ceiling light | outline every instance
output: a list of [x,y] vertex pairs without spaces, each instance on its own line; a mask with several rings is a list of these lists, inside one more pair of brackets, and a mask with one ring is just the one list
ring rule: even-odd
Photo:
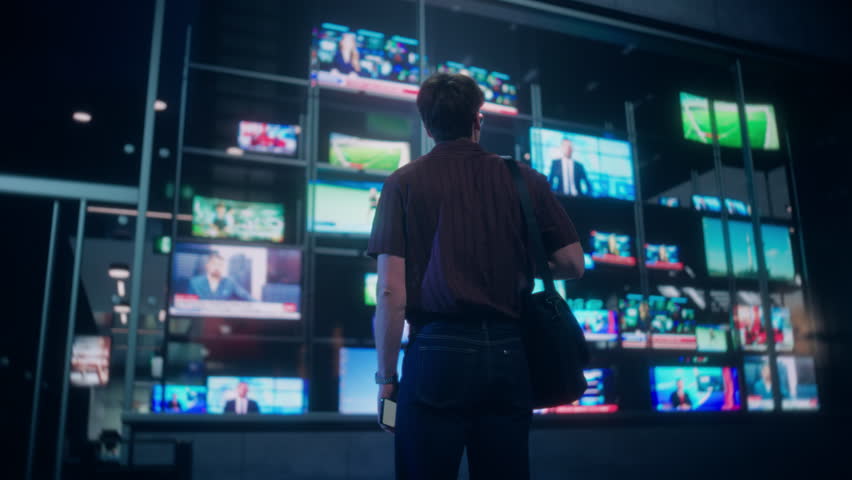
[[122,302],[123,303],[115,304],[113,308],[114,312],[120,316],[120,321],[122,325],[126,325],[128,322],[128,315],[130,312],[130,305],[126,303]]
[[109,277],[115,279],[125,279],[129,278],[130,274],[130,270],[128,265],[120,263],[114,263],[110,265],[108,271]]
[[166,310],[165,309],[161,309],[158,313],[158,320],[161,322],[165,322],[167,314]]
[[227,154],[235,156],[239,156],[243,155],[244,151],[238,147],[231,146],[233,147],[227,147],[226,152]]
[[76,111],[72,113],[72,118],[75,122],[85,124],[90,123],[92,119],[92,115],[90,113],[83,111]]
[[126,297],[126,289],[125,282],[122,280],[117,280],[117,290],[118,296],[122,298]]
[[154,103],[154,110],[159,112],[164,111],[167,109],[167,104],[165,101],[157,99]]

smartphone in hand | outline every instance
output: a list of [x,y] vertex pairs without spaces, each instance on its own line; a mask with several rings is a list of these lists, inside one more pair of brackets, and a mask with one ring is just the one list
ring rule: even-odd
[[395,428],[397,408],[397,402],[387,398],[381,398],[379,406],[379,420],[382,426],[392,429]]

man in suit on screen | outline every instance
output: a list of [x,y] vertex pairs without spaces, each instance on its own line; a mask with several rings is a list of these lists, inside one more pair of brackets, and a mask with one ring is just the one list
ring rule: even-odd
[[240,382],[236,388],[237,397],[226,402],[224,409],[225,413],[241,414],[254,413],[260,413],[259,404],[254,400],[248,398],[248,385],[244,382]]
[[591,187],[583,164],[573,158],[573,146],[571,140],[567,139],[562,139],[561,150],[561,157],[551,162],[551,168],[548,180],[554,192],[572,196],[587,196],[591,194]]

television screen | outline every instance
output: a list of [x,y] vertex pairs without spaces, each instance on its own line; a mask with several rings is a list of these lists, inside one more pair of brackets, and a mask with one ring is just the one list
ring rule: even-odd
[[658,366],[651,369],[652,396],[656,410],[665,412],[688,411],[731,411],[740,409],[739,389],[736,368],[732,367],[698,366]]
[[744,202],[737,200],[726,198],[725,203],[728,213],[732,215],[746,216],[750,216],[751,212],[751,207]]
[[623,298],[619,299],[619,310],[620,328],[622,340],[622,346],[626,348],[644,348],[647,344],[647,336],[650,326],[650,311],[648,302],[644,300],[643,296],[639,294],[628,294]]
[[818,394],[814,361],[813,357],[778,356],[777,361],[778,372],[781,390],[782,404],[782,410],[819,410]]
[[603,197],[633,201],[635,196],[631,148],[629,142],[534,127],[530,131],[531,165],[534,169],[547,176],[549,184],[554,192],[568,196]]
[[724,325],[714,325],[700,324],[696,326],[696,340],[698,352],[728,352],[727,331]]
[[303,379],[299,378],[212,376],[207,379],[207,405],[209,414],[303,414],[307,409],[306,392]]
[[109,381],[110,354],[111,338],[106,336],[76,335],[72,344],[71,359],[70,382],[72,386],[82,386],[86,387],[107,385]]
[[602,232],[593,230],[591,233],[592,242],[591,253],[592,259],[596,262],[624,266],[636,266],[636,260],[631,251],[631,240],[629,236],[612,233]]
[[171,296],[170,313],[177,316],[295,320],[300,318],[301,272],[301,251],[276,247],[261,247],[189,242],[177,242],[172,263]]
[[615,342],[618,338],[617,316],[616,312],[605,308],[603,301],[598,299],[569,299],[568,302],[578,322],[584,333],[586,340],[594,342],[601,341]]
[[584,266],[585,270],[591,270],[595,268],[595,263],[591,255],[587,253],[584,253]]
[[324,87],[366,92],[395,98],[410,99],[416,98],[420,73],[419,68],[418,41],[397,35],[386,35],[382,33],[364,29],[353,29],[346,26],[329,23],[324,23],[319,27],[313,29],[313,41],[311,54],[312,80]]
[[721,202],[718,197],[706,195],[692,195],[693,208],[698,211],[721,212]]
[[[789,228],[783,226],[763,224],[761,228],[764,246],[764,256],[770,280],[795,281],[795,272]],[[757,270],[756,251],[752,223],[732,220],[728,222],[732,248],[734,273],[737,278],[757,278]],[[703,227],[707,268],[710,276],[726,276],[727,272],[721,220],[713,218],[703,218]]]
[[377,302],[376,296],[376,292],[377,280],[378,278],[376,273],[366,273],[364,277],[364,301],[365,305],[370,306],[376,306]]
[[764,256],[768,273],[770,279],[785,281],[791,281],[795,280],[796,275],[793,257],[791,240],[789,228],[785,226],[763,224],[761,227],[762,236],[764,247]]
[[442,73],[463,74],[472,78],[478,85],[483,93],[485,100],[482,111],[512,115],[517,114],[517,86],[507,74],[488,70],[473,66],[469,67],[461,63],[449,61],[438,65],[437,71]]
[[648,308],[649,312],[652,347],[662,349],[684,349],[693,350],[697,347],[695,310],[686,306],[688,302],[687,298],[677,297],[672,298],[656,295],[648,296]]
[[751,411],[770,411],[774,409],[771,372],[768,356],[744,356],[745,377],[747,393],[747,408]]
[[156,412],[187,413],[207,413],[207,390],[206,386],[191,385],[165,385],[165,395],[163,395],[163,389],[161,384],[155,384],[152,391],[151,411]]
[[663,206],[672,208],[676,208],[680,206],[680,199],[677,197],[663,196],[659,198],[659,204]]
[[[564,280],[554,280],[554,286],[557,292],[561,295],[563,299],[567,298],[566,293]],[[534,285],[532,293],[544,292],[544,283],[542,279],[536,278],[534,281]]]
[[[681,91],[680,97],[682,125],[684,138],[688,140],[709,144],[713,142],[709,99]],[[746,119],[751,147],[755,149],[772,150],[779,150],[779,139],[775,114],[773,105],[763,104],[746,104]],[[714,101],[714,108],[716,123],[716,130],[720,146],[739,148],[742,146],[741,130],[737,104],[732,102]]]
[[[739,336],[740,344],[744,350],[761,351],[766,349],[766,332],[762,317],[763,310],[760,305],[744,305],[740,304],[735,306],[734,313],[734,324]],[[772,323],[776,347],[777,351],[792,351],[794,344],[793,331],[789,309],[782,307],[772,306]]]
[[[374,374],[376,370],[377,355],[375,348],[364,348],[344,347],[339,350],[339,412],[345,414],[377,414],[376,388],[374,381]],[[404,350],[400,352],[397,369],[401,374],[404,354]]]
[[645,248],[646,256],[646,265],[648,268],[662,270],[674,270],[678,271],[683,270],[684,266],[679,259],[679,251],[678,247],[674,245],[656,244],[646,244]]
[[197,237],[210,238],[228,238],[246,241],[266,241],[279,243],[284,241],[285,222],[283,205],[268,203],[236,201],[202,196],[194,196],[193,201],[192,234]]
[[373,220],[383,184],[375,182],[338,181],[314,181],[311,185],[314,206],[313,231],[320,233],[327,233],[369,235],[371,231]]
[[410,143],[402,141],[392,141],[368,139],[337,133],[330,133],[329,164],[356,170],[378,170],[391,172],[404,165],[408,164],[411,160]]
[[587,388],[582,397],[571,404],[549,408],[534,410],[539,414],[563,414],[586,413],[612,413],[618,411],[617,399],[611,370],[607,368],[597,368],[595,369],[585,369],[584,373],[587,383]]
[[268,123],[247,121],[240,121],[238,135],[238,145],[242,150],[256,152],[278,154],[292,156],[296,154],[298,143],[298,137],[301,132],[300,125],[281,125]]

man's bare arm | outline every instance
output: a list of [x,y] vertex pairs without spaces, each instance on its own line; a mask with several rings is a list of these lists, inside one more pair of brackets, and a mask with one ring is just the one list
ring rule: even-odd
[[584,253],[580,242],[575,242],[559,249],[552,254],[549,265],[555,278],[564,279],[578,279],[582,277],[585,270]]
[[377,303],[374,331],[378,358],[378,373],[382,376],[390,376],[396,373],[396,369],[404,326],[406,301],[405,274],[405,258],[381,253],[378,257],[378,276],[376,293]]

